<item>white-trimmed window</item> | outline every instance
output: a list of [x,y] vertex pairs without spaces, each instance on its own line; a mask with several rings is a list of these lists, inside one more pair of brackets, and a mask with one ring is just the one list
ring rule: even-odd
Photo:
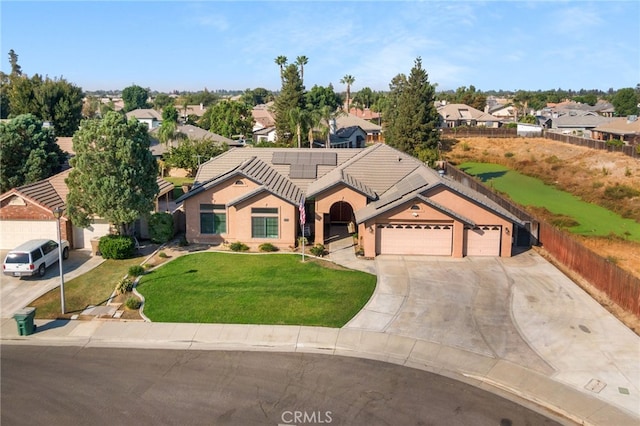
[[200,204],[200,234],[221,234],[226,233],[226,209],[224,204]]

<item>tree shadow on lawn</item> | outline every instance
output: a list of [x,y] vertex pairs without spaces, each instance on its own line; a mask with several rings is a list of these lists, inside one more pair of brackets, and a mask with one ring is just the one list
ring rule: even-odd
[[[490,180],[495,178],[499,178],[503,176],[508,172],[506,171],[497,171],[493,172],[488,172],[472,175],[478,178],[483,182],[486,182]],[[466,172],[469,168],[461,168],[461,170]]]

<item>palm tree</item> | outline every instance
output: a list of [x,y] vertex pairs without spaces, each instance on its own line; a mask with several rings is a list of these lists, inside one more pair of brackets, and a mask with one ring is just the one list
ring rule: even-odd
[[333,121],[340,116],[345,115],[344,111],[339,110],[333,110],[330,106],[325,106],[320,109],[319,113],[321,118],[321,122],[325,125],[325,129],[324,134],[326,131],[326,139],[325,148],[329,149],[330,147],[331,126]]
[[289,118],[291,123],[296,129],[298,148],[301,148],[301,134],[303,128],[312,127],[312,119],[311,115],[308,111],[298,107],[289,110]]
[[304,85],[304,67],[308,62],[308,58],[305,56],[298,56],[296,59],[296,63],[300,68],[301,75],[301,79]]
[[346,112],[349,113],[350,109],[350,89],[351,85],[355,82],[355,77],[354,77],[350,75],[346,75],[339,81],[343,84],[346,84],[347,103],[347,107]]
[[275,62],[280,68],[280,72],[281,78],[282,80],[284,70],[284,66],[286,66],[288,61],[286,56],[281,55],[275,58]]

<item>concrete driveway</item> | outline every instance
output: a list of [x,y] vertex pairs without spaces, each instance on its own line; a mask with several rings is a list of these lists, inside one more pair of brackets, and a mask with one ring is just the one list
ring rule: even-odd
[[[27,306],[34,300],[44,294],[60,285],[59,268],[57,263],[48,268],[44,277],[32,276],[34,277],[15,277],[2,275],[0,278],[0,318],[11,318],[16,311]],[[69,254],[69,258],[63,261],[63,269],[65,281],[66,282],[80,275],[97,266],[105,260],[99,256],[91,256],[91,250],[72,250]],[[3,260],[9,250],[1,250],[0,257]]]
[[627,328],[557,269],[534,251],[529,251],[510,258],[469,257],[462,259],[439,257],[394,256],[377,256],[375,263],[378,274],[378,283],[375,294],[362,311],[347,324],[347,328],[377,331],[424,340],[515,363],[585,391],[598,393],[600,397],[636,413],[640,404],[640,338]]

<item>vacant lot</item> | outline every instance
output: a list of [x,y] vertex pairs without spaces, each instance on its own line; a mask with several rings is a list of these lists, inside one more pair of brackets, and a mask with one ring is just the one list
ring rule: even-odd
[[[623,217],[640,222],[640,196],[634,194],[640,187],[640,161],[618,153],[595,150],[540,138],[530,139],[519,138],[505,139],[475,138],[465,138],[450,142],[446,156],[447,160],[456,165],[466,162],[478,162],[502,164],[523,174],[537,178],[548,184],[575,195],[588,202],[599,205],[617,213]],[[620,266],[640,276],[640,244],[621,238],[608,236],[602,237],[581,237],[583,243],[604,256],[617,259]],[[550,221],[558,218],[545,209],[536,207],[535,212]]]

